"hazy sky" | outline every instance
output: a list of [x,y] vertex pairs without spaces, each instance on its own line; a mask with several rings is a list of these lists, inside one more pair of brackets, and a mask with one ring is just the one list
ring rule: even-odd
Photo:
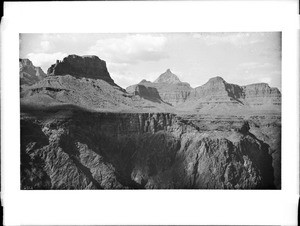
[[281,88],[281,32],[245,32],[241,33],[152,33],[108,34],[20,34],[20,58],[29,58],[35,66],[40,66],[46,72],[50,65],[70,54],[85,55],[96,55],[107,62],[108,71],[117,84],[125,88],[130,85],[138,83],[143,79],[153,81],[169,68],[183,81],[190,83],[193,88],[202,85],[210,78],[216,76],[222,76],[227,82],[242,85],[263,82],[269,83],[273,87]]

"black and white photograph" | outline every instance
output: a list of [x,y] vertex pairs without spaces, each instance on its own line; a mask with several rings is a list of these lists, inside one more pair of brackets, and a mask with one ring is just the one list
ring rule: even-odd
[[155,1],[93,1],[5,2],[0,29],[1,146],[1,203],[3,207],[3,225],[233,225],[297,225],[298,217],[300,169],[300,136],[299,3],[295,0],[241,0],[235,1],[219,0],[171,1],[159,0]]
[[22,190],[75,189],[281,189],[281,32],[219,32],[183,33],[122,33],[82,34],[45,33],[39,34],[21,33],[19,37],[20,58],[19,62],[20,84],[20,97],[21,161],[20,184]]

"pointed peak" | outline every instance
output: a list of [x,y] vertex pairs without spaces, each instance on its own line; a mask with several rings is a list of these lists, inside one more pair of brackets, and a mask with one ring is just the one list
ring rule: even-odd
[[165,72],[158,77],[154,82],[155,83],[165,83],[172,84],[181,83],[181,82],[177,75],[173,74],[170,69],[167,69],[166,72]]
[[218,76],[214,77],[213,77],[209,79],[209,82],[225,82],[225,81],[222,77]]

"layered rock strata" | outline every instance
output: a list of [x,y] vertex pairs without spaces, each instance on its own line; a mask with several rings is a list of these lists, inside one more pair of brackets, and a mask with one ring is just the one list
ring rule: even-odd
[[[158,93],[160,98],[165,102],[175,106],[181,103],[185,102],[185,101],[189,95],[192,89],[189,84],[185,82],[181,82],[179,78],[168,69],[165,73],[161,74],[154,82],[151,82],[146,80],[142,80],[139,84],[127,87],[126,90],[129,93],[133,93],[136,87],[140,85],[142,85],[148,88],[156,89]],[[139,94],[135,93],[135,95],[140,95],[144,99],[144,95]]]
[[172,188],[179,189],[271,189],[275,188],[273,161],[269,145],[251,133],[251,123],[244,121],[238,122],[234,131],[221,127],[213,131],[204,129],[192,121],[187,122],[186,117],[180,117],[173,114],[163,113],[126,114],[116,113],[94,113],[75,108],[57,109],[42,111],[29,109],[23,111],[21,123],[21,189],[168,189]]

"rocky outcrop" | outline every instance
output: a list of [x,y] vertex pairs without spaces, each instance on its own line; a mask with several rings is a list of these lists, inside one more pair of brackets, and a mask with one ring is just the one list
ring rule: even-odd
[[61,61],[57,61],[56,64],[54,64],[48,69],[47,74],[48,74],[52,76],[63,75],[71,75],[77,78],[82,78],[99,79],[103,80],[112,85],[116,85],[115,84],[112,78],[111,78],[106,66],[106,62],[100,59],[96,56],[84,56],[70,55],[66,57]]
[[35,67],[32,62],[28,59],[19,59],[19,68],[20,80],[20,84],[21,86],[26,85],[32,85],[36,83],[41,80],[47,76],[40,67]]
[[[135,88],[139,85],[142,85],[148,88],[153,88],[157,90],[160,97],[163,101],[172,105],[175,106],[185,101],[189,95],[191,90],[192,89],[188,83],[182,82],[179,79],[179,78],[168,69],[165,73],[161,74],[154,82],[151,82],[146,80],[142,80],[139,84],[127,87],[126,91],[130,93],[133,93]],[[138,95],[140,94],[135,94]]]
[[[144,188],[153,189],[169,188],[186,189],[198,188],[205,189],[249,189],[274,188],[274,170],[272,164],[272,157],[269,153],[271,147],[250,132],[252,123],[242,122],[235,132],[224,128],[220,130],[206,130],[191,121],[187,121],[187,116],[179,117],[173,114],[161,113],[128,114],[116,113],[95,113],[77,109],[66,109],[57,110],[40,111],[33,110],[23,110],[21,124],[21,153],[22,189],[140,189]],[[33,164],[34,160],[39,164]]]

